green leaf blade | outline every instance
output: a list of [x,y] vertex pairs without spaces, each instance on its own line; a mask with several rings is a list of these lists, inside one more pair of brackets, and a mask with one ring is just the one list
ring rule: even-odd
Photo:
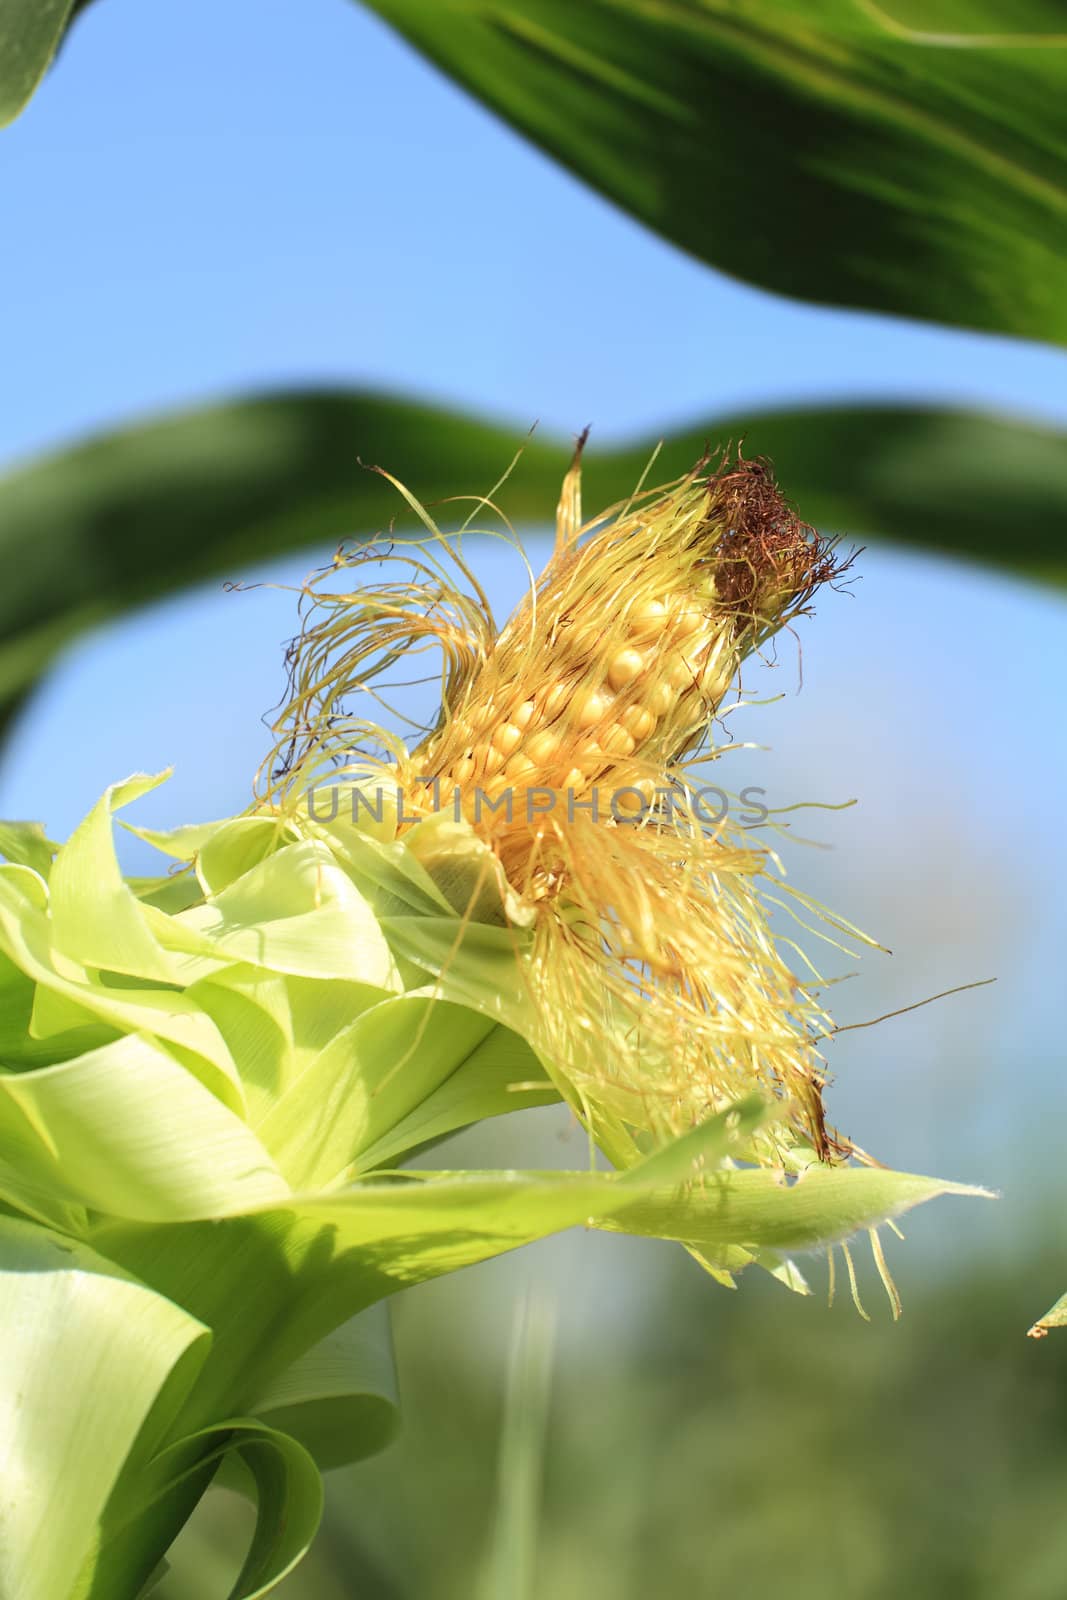
[[134,1281],[86,1247],[28,1223],[0,1217],[0,1338],[4,1351],[5,1381],[0,1391],[4,1494],[0,1517],[0,1595],[9,1600],[67,1600],[80,1570],[92,1554],[106,1502],[142,1427],[179,1360],[206,1338],[206,1328],[182,1309]]
[[76,0],[0,0],[0,127],[12,122],[28,103],[44,74],[61,40]]
[[[487,487],[513,457],[526,431],[370,393],[329,391],[272,395],[206,407],[123,429],[24,465],[0,480],[0,556],[6,576],[0,599],[0,702],[13,708],[77,632],[204,577],[228,576],[281,552],[324,545],[408,520],[402,500],[361,462],[380,461],[429,503]],[[657,466],[665,478],[689,468],[708,444],[743,438],[748,452],[770,456],[786,492],[809,522],[848,536],[876,536],[987,563],[1039,580],[1067,584],[1067,437],[1058,429],[975,413],[857,404],[708,418],[669,436]],[[509,515],[519,526],[550,522],[573,445],[535,438],[527,441],[503,497]],[[587,452],[584,491],[589,508],[607,506],[631,493],[658,440],[650,438],[625,446]],[[211,837],[209,828],[179,838],[173,847],[182,852]]]
[[1060,291],[1067,257],[1067,116],[1067,36],[1061,22],[1049,36],[975,32],[968,41],[896,23],[893,7],[820,0],[802,7],[761,0],[735,5],[712,0],[653,7],[636,0],[436,0],[371,0],[376,10],[429,57],[519,130],[640,220],[705,262],[783,295],[1067,342],[1067,303]]

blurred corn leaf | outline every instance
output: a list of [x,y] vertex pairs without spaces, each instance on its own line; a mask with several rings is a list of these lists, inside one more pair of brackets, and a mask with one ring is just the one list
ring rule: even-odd
[[[500,498],[518,525],[550,519],[571,445],[473,418],[369,392],[283,393],[191,410],[116,431],[18,467],[0,482],[0,555],[6,580],[0,593],[0,725],[70,638],[132,606],[212,575],[236,576],[251,564],[298,546],[325,546],[411,518],[396,491],[363,463],[382,463],[429,504],[453,495],[487,492],[521,445],[523,454]],[[770,455],[786,491],[810,521],[857,537],[874,535],[1000,565],[1018,574],[1060,583],[1067,581],[1067,439],[1057,430],[977,414],[867,405],[838,406],[711,419],[670,436],[656,470],[684,471],[708,444],[744,437],[748,453]],[[591,449],[587,455],[586,505],[590,512],[630,493],[655,445],[650,438],[625,448]]]
[[1061,1297],[1039,1321],[1033,1325],[1029,1331],[1029,1336],[1036,1338],[1043,1337],[1053,1328],[1067,1326],[1067,1293]]
[[[784,294],[1062,342],[1067,338],[1067,301],[1061,293],[1067,252],[1067,28],[1057,0],[810,0],[802,6],[778,0],[583,0],[367,0],[373,10],[501,116],[649,227],[719,269]],[[70,7],[69,0],[0,0],[0,42],[8,38],[6,82],[0,81],[0,117],[14,116],[42,73]]]
[[74,0],[0,0],[0,127],[13,120],[33,94],[60,41],[72,11]]
[[549,1416],[556,1309],[546,1300],[528,1293],[514,1323],[497,1470],[495,1511],[481,1575],[478,1600],[533,1600],[536,1595],[536,1560],[541,1519],[542,1484]]
[[1056,0],[1033,0],[1024,8],[1002,0],[808,0],[801,5],[780,0],[584,0],[371,0],[373,7],[438,64],[550,153],[666,238],[738,277],[791,296],[1060,341],[1067,339],[1067,301],[1062,292],[1067,251],[1067,25]]

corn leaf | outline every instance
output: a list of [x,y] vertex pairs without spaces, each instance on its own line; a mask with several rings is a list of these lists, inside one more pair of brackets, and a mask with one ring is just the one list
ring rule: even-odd
[[906,0],[808,0],[802,7],[771,0],[682,0],[658,6],[630,0],[371,0],[374,9],[494,110],[636,217],[697,256],[736,276],[790,296],[891,312],[1060,342],[1067,341],[1067,304],[1061,291],[1067,255],[1067,37],[1062,8],[1046,0],[1022,19],[1008,0],[914,6]]
[[[801,8],[774,0],[680,0],[659,7],[635,0],[371,0],[371,8],[502,117],[648,226],[715,267],[780,293],[1062,342],[1067,338],[1067,310],[1061,290],[1067,247],[1067,116],[1067,29],[1055,0],[1034,0],[1023,15],[1005,0],[944,0],[917,8],[910,0],[811,0]],[[70,0],[0,0],[0,121],[15,116],[42,75],[71,9]]]
[[[435,1095],[461,1073],[478,1080],[478,1111],[488,1099],[494,1060],[484,1052],[490,1038],[501,1039],[505,1031],[466,1007],[450,1004],[431,994],[414,992],[381,1000],[340,1031],[275,1102],[257,1129],[296,1190],[319,1189],[336,1181],[354,1161],[367,1165],[363,1152],[377,1145],[399,1152],[420,1140],[399,1130],[410,1115],[424,1128],[422,1138],[443,1131],[440,1102],[434,1106]],[[506,1085],[498,1087],[498,1111],[515,1109]],[[504,1056],[510,1072],[522,1050],[518,1047]],[[536,1060],[527,1050],[530,1065],[525,1076],[539,1076]],[[450,1103],[455,1108],[460,1097],[454,1087]]]
[[551,1084],[535,1054],[519,1035],[499,1025],[492,1027],[480,1043],[432,1093],[377,1140],[361,1150],[352,1168],[353,1176],[391,1165],[418,1149],[425,1148],[458,1129],[507,1112],[559,1101],[559,1091]]
[[0,0],[0,126],[10,123],[28,102],[47,68],[61,39],[76,0]]
[[1064,1294],[1029,1331],[1030,1336],[1036,1338],[1045,1336],[1051,1329],[1060,1327],[1067,1326],[1067,1294]]
[[[6,578],[0,597],[0,703],[11,710],[71,638],[132,606],[213,575],[236,576],[242,568],[296,547],[329,545],[406,519],[407,509],[385,481],[359,464],[380,461],[428,502],[488,488],[511,459],[525,432],[374,394],[326,392],[277,395],[208,407],[117,431],[19,467],[0,482],[0,554]],[[1067,516],[1067,447],[1057,430],[977,414],[857,405],[709,419],[671,436],[659,464],[666,475],[690,466],[708,443],[745,437],[747,451],[771,456],[786,490],[810,521],[852,536],[875,536],[984,561],[1030,577],[1063,583],[1067,578],[1062,530]],[[550,521],[571,445],[530,439],[502,497],[519,526]],[[655,443],[651,438],[625,448],[587,452],[586,502],[592,509],[629,494]]]
[[48,889],[42,879],[28,868],[0,865],[0,954],[37,985],[33,1010],[28,1025],[31,1037],[51,1040],[58,1051],[71,1035],[96,1023],[116,1032],[147,1032],[167,1042],[219,1097],[234,1109],[241,1110],[243,1099],[236,1066],[211,1017],[176,989],[113,987],[58,955],[52,946],[53,927],[48,908]]
[[254,1417],[227,1417],[160,1453],[136,1476],[128,1469],[102,1520],[100,1547],[83,1573],[77,1600],[140,1600],[159,1572],[158,1550],[167,1547],[220,1467],[233,1467],[228,1480],[237,1483],[257,1507],[252,1541],[241,1571],[226,1600],[261,1600],[297,1565],[311,1544],[321,1520],[323,1497],[321,1474],[310,1454],[297,1440]]
[[[68,1600],[81,1567],[91,1555],[105,1505],[140,1432],[184,1357],[187,1384],[206,1347],[207,1329],[177,1305],[137,1283],[87,1247],[24,1221],[0,1217],[0,1340],[4,1353],[4,1382],[0,1389],[0,1457],[4,1490],[0,1512],[0,1597],[4,1600]],[[172,1387],[166,1404],[171,1411],[180,1394]]]
[[131,1034],[103,1047],[50,1067],[0,1076],[0,1143],[24,1185],[32,1181],[39,1193],[107,1215],[163,1222],[227,1214],[266,1201],[283,1201],[290,1188],[254,1131],[214,1096],[163,1047],[144,1035]]
[[671,1238],[714,1252],[723,1246],[780,1250],[808,1249],[845,1240],[861,1230],[877,1226],[933,1198],[950,1195],[991,1198],[988,1191],[971,1186],[876,1168],[815,1166],[790,1182],[765,1169],[713,1173],[687,1190],[639,1200],[619,1219],[608,1218],[594,1226]]
[[299,1358],[260,1394],[254,1408],[257,1417],[302,1443],[323,1471],[355,1462],[386,1447],[395,1435],[399,1422],[397,1384],[387,1309],[378,1305],[345,1322]]
[[[745,1157],[753,1133],[776,1112],[754,1096],[643,1159],[630,1141],[624,1172],[391,1172],[393,1162],[475,1118],[558,1097],[523,1033],[532,1002],[515,961],[522,930],[464,920],[447,907],[431,849],[424,862],[386,827],[362,840],[351,824],[324,826],[294,811],[284,826],[251,817],[156,839],[166,853],[191,854],[190,895],[169,911],[122,879],[114,855],[114,812],[159,782],[141,775],[111,788],[42,874],[20,861],[0,867],[0,1043],[13,1053],[0,1061],[0,1199],[25,1218],[0,1235],[0,1261],[17,1272],[25,1246],[89,1263],[96,1295],[169,1306],[189,1335],[189,1355],[166,1344],[149,1393],[52,1587],[31,1592],[42,1600],[134,1600],[217,1472],[242,1481],[257,1503],[256,1529],[233,1600],[250,1600],[271,1590],[307,1549],[321,1514],[320,1468],[380,1449],[396,1424],[392,1372],[377,1325],[362,1316],[397,1291],[582,1223],[680,1239],[719,1277],[755,1259],[789,1277],[781,1251],[840,1239],[938,1193],[975,1191],[885,1172],[806,1172],[793,1182],[721,1165]],[[65,1345],[48,1368],[62,1373],[63,1405],[80,1415],[84,1375],[64,1369]],[[15,1561],[30,1560],[32,1524],[16,1502]],[[41,839],[9,828],[16,852],[32,855]],[[127,1347],[116,1340],[110,1382],[121,1383]],[[97,1301],[69,1308],[69,1338]],[[17,1305],[36,1305],[34,1284],[16,1286]]]

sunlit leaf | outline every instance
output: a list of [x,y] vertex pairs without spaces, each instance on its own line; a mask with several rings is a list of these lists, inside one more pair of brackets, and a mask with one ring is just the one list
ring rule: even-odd
[[[370,6],[441,67],[534,141],[651,228],[719,269],[784,294],[1058,341],[1067,340],[1067,310],[1061,290],[1067,247],[1067,193],[1062,179],[1067,146],[1067,26],[1054,0],[1035,0],[1023,10],[1002,0],[970,0],[932,7],[905,0],[810,0],[804,7],[773,0],[686,0],[655,6],[636,0],[367,0]],[[70,0],[0,0],[0,122],[17,114],[45,69],[71,8]]]
[[4,1600],[68,1600],[79,1571],[90,1557],[105,1504],[139,1433],[181,1358],[205,1344],[206,1329],[183,1309],[134,1281],[85,1246],[23,1221],[0,1217],[0,1341],[4,1354],[4,1381],[0,1389],[0,1469],[4,1485],[0,1514],[0,1593]]
[[219,1215],[286,1198],[289,1188],[255,1133],[163,1048],[149,1038],[133,1034],[68,1061],[34,1071],[0,1075],[0,1147],[24,1184],[34,1182],[40,1193],[106,1215],[164,1222]]
[[853,1233],[881,1224],[931,1199],[947,1195],[990,1198],[988,1190],[878,1168],[813,1166],[792,1182],[764,1169],[711,1174],[685,1191],[637,1201],[621,1218],[595,1223],[605,1228],[668,1237],[711,1250],[726,1244],[787,1250],[811,1248],[849,1238]]
[[733,275],[793,297],[887,311],[1026,336],[1067,342],[1067,302],[1062,291],[1067,255],[1067,28],[1062,10],[1049,2],[1040,19],[1004,2],[952,6],[950,22],[911,0],[807,0],[802,6],[773,0],[682,0],[660,5],[630,0],[369,0],[375,10],[474,94],[625,209],[684,249]]

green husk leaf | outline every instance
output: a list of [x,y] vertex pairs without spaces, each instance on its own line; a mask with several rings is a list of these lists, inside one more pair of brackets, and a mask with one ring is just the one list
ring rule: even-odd
[[123,877],[114,851],[112,813],[158,787],[170,775],[171,769],[154,776],[139,774],[109,788],[56,857],[50,880],[50,903],[53,944],[58,953],[83,966],[169,985],[179,981],[176,965],[151,934],[142,907]]
[[42,824],[34,822],[0,821],[0,855],[10,863],[29,867],[47,880],[50,874],[52,858],[59,847],[48,839]]
[[275,1102],[258,1128],[295,1189],[309,1191],[333,1184],[367,1147],[388,1136],[402,1118],[417,1109],[476,1053],[493,1030],[493,1024],[469,1009],[443,1002],[425,994],[411,993],[386,999],[364,1011],[335,1037]]
[[52,945],[53,926],[48,911],[47,887],[28,867],[0,866],[0,953],[37,985],[29,1032],[38,1039],[102,1023],[115,1031],[151,1033],[182,1053],[182,1059],[229,1107],[241,1113],[244,1098],[235,1064],[212,1019],[186,996],[176,990],[151,987],[114,987],[67,959],[60,972]]
[[129,1035],[100,1048],[51,1067],[0,1076],[0,1142],[8,1150],[19,1140],[18,1156],[10,1162],[23,1180],[32,1180],[38,1193],[106,1215],[160,1223],[222,1215],[285,1199],[290,1189],[256,1134],[154,1040],[141,1035]]
[[386,1167],[468,1125],[524,1108],[557,1103],[560,1097],[533,1051],[517,1033],[494,1024],[483,1039],[449,1076],[410,1113],[397,1121],[383,1136],[362,1150],[353,1165],[353,1176]]
[[[80,1569],[91,1555],[106,1502],[143,1426],[181,1362],[186,1385],[206,1351],[207,1329],[184,1309],[135,1281],[89,1247],[24,1221],[0,1217],[0,1340],[4,1353],[5,1382],[0,1387],[0,1467],[4,1488],[0,1510],[0,1595],[5,1600],[68,1600]],[[171,1406],[180,1397],[171,1385]]]
[[356,1462],[387,1447],[399,1427],[399,1399],[387,1308],[378,1305],[343,1323],[281,1373],[259,1397],[253,1410],[263,1421],[300,1441],[322,1471]]
[[723,1171],[710,1174],[687,1190],[638,1201],[620,1220],[608,1218],[593,1225],[675,1239],[713,1253],[723,1245],[786,1251],[808,1249],[845,1240],[858,1231],[879,1225],[929,1200],[946,1195],[994,1198],[982,1188],[877,1168],[815,1166],[788,1183],[783,1176],[766,1170]]

